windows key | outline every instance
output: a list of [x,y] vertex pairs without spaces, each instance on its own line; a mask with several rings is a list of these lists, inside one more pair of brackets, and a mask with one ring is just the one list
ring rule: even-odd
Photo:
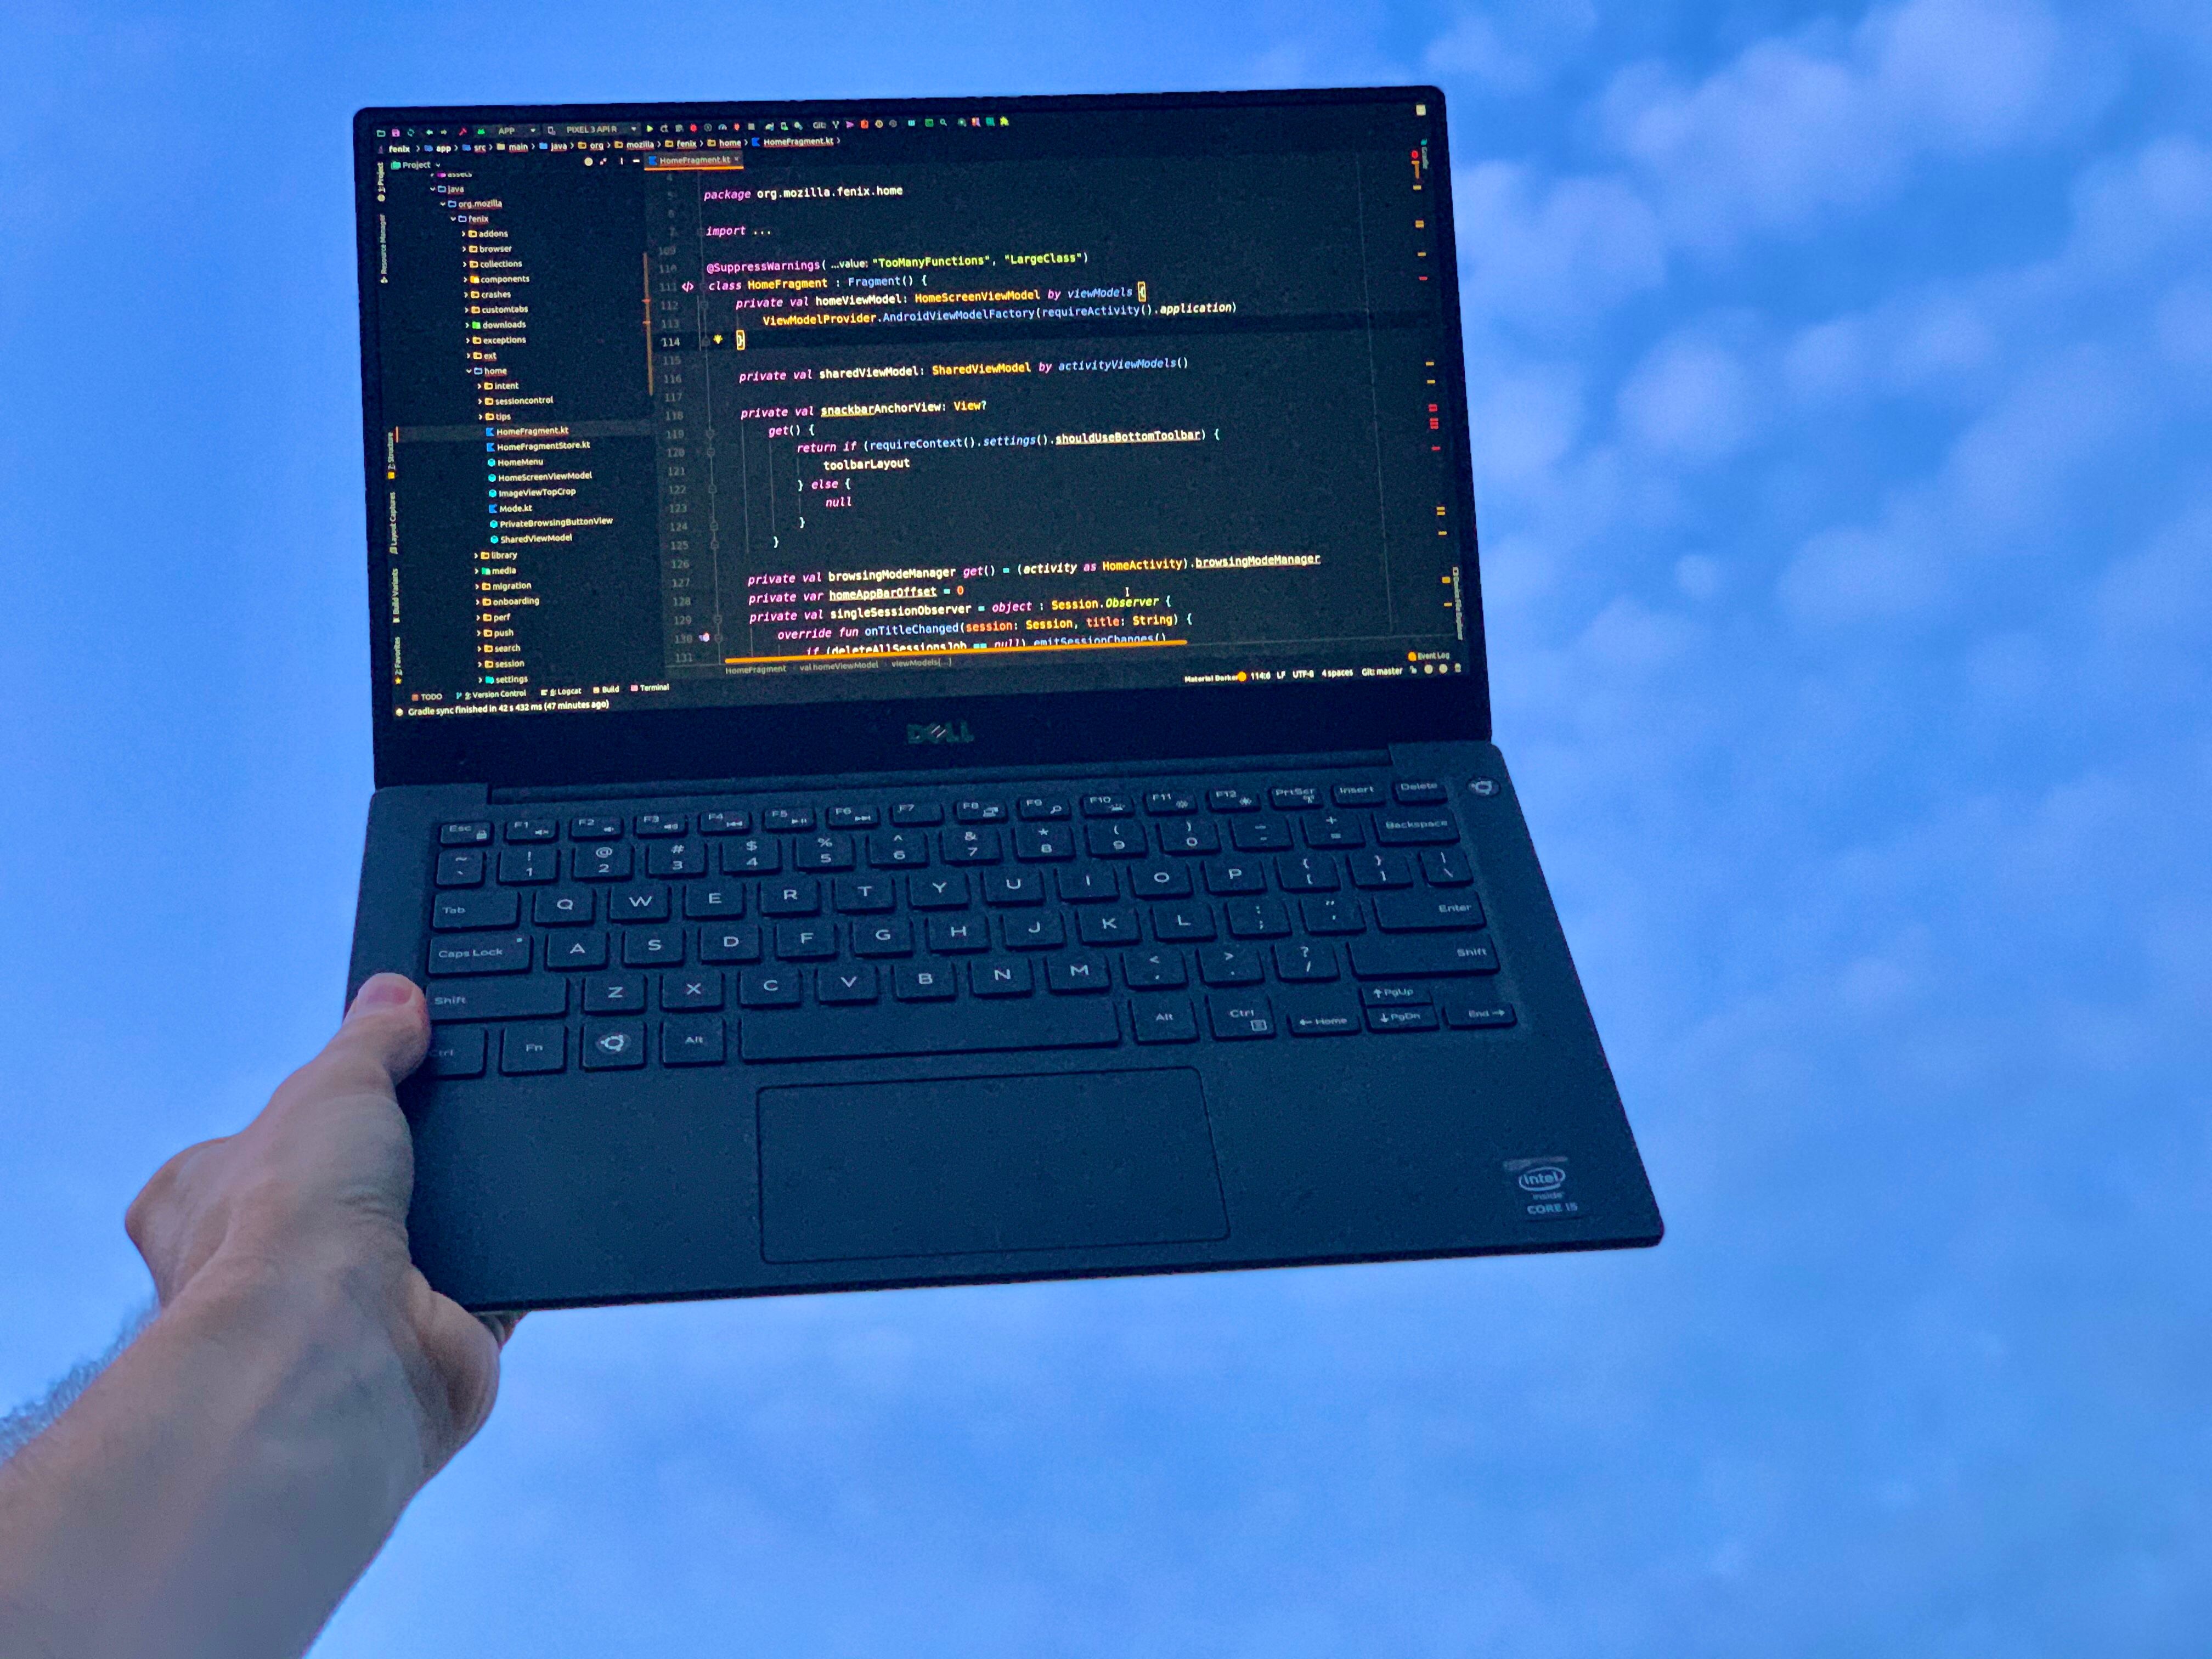
[[581,1062],[585,1070],[627,1069],[642,1066],[646,1060],[644,1025],[641,1020],[599,1020],[586,1023],[580,1046]]

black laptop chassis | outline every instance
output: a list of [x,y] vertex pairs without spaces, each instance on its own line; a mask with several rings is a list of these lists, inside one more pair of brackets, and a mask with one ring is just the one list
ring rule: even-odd
[[[1127,1035],[1115,1047],[842,1060],[744,1060],[735,1040],[722,1066],[435,1079],[417,1074],[400,1091],[416,1138],[413,1254],[433,1285],[475,1310],[1652,1245],[1663,1226],[1501,754],[1487,742],[1444,742],[1346,755],[1008,769],[927,780],[945,787],[1218,782],[1354,766],[1445,782],[1469,851],[1501,969],[1492,982],[1516,1013],[1508,1027],[1139,1046]],[[848,1255],[849,1249],[896,1249],[912,1181],[871,1181],[864,1167],[832,1199],[864,1222],[811,1245],[778,1222],[778,1208],[803,1201],[763,1178],[763,1136],[809,1100],[882,1102],[866,1122],[895,1161],[908,1115],[988,1097],[1013,1125],[1030,1093],[1064,1106],[1080,1079],[1088,1113],[1109,1112],[1121,1073],[1156,1073],[1128,1097],[1187,1103],[1159,1131],[1210,1140],[1214,1188],[1158,1196],[1165,1210],[1194,1218],[1171,1242]],[[423,978],[439,825],[525,815],[685,813],[722,800],[846,799],[922,782],[901,773],[490,791],[483,784],[386,787],[373,798],[348,991],[381,969]],[[1004,1182],[1027,1180],[1017,1135]]]

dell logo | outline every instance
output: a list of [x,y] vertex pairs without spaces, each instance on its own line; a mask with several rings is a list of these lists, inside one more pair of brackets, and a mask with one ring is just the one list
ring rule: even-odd
[[909,723],[907,726],[907,743],[910,745],[939,744],[963,744],[972,743],[976,739],[965,720],[945,723]]

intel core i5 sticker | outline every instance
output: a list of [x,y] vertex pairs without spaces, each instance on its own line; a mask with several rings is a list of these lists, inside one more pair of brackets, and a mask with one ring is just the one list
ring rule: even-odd
[[1568,1159],[1564,1157],[1542,1157],[1507,1161],[1502,1167],[1513,1181],[1528,1216],[1540,1219],[1580,1215],[1581,1206],[1569,1194]]

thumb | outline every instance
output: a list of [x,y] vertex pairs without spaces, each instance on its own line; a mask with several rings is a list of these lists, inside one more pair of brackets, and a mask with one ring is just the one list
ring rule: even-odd
[[376,1068],[393,1085],[407,1077],[421,1064],[429,1042],[429,1024],[424,995],[410,980],[396,973],[380,973],[365,981],[357,992],[337,1032],[332,1037],[319,1059],[337,1063],[332,1069]]

